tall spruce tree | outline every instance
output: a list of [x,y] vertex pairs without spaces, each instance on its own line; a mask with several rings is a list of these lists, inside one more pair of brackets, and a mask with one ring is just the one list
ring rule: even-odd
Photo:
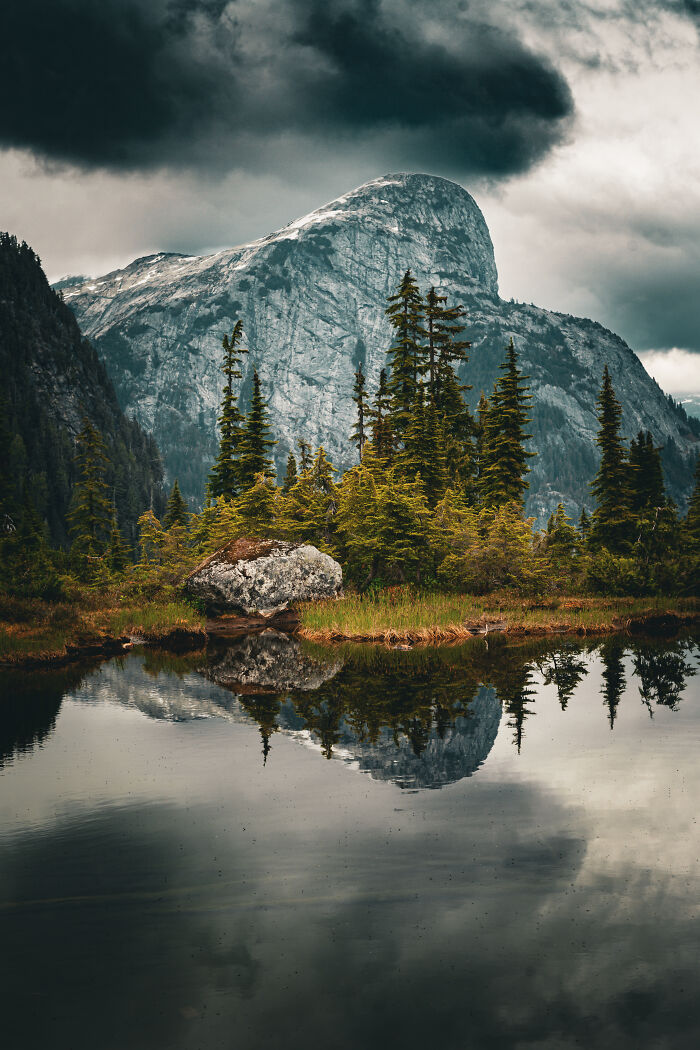
[[163,528],[169,529],[176,525],[186,526],[188,522],[189,516],[188,506],[181,493],[179,486],[178,479],[176,478],[167,503],[165,514],[163,520]]
[[241,434],[242,417],[237,404],[237,399],[234,395],[234,381],[242,378],[240,367],[243,355],[248,353],[248,349],[241,346],[243,331],[242,321],[238,320],[233,329],[231,337],[224,335],[222,342],[224,358],[221,370],[226,377],[218,422],[220,434],[219,451],[209,477],[209,488],[213,497],[223,496],[232,499],[237,495],[241,486],[238,459]]
[[700,454],[697,459],[694,475],[694,488],[689,503],[686,517],[684,523],[684,531],[691,543],[700,547]]
[[629,453],[629,468],[630,508],[634,514],[665,507],[667,503],[664,485],[663,470],[660,455],[660,449],[654,445],[651,433],[640,431],[636,440],[631,439]]
[[614,393],[608,367],[605,365],[601,390],[596,402],[598,413],[599,428],[596,443],[601,451],[601,463],[591,487],[597,502],[592,518],[589,543],[596,547],[606,546],[612,553],[621,553],[627,549],[631,535],[631,527],[629,469],[624,446],[620,436],[622,408]]
[[240,434],[238,472],[241,488],[244,492],[254,484],[258,474],[270,474],[272,467],[272,460],[269,453],[277,442],[270,438],[269,410],[261,392],[260,380],[257,371],[253,372],[253,388],[249,410]]
[[459,384],[454,368],[455,364],[468,361],[466,350],[471,347],[471,342],[459,338],[465,327],[460,321],[466,314],[462,306],[447,307],[447,297],[440,294],[432,285],[427,294],[425,304],[425,319],[424,323],[427,347],[428,393],[442,415],[448,414],[442,402],[442,389],[445,384],[459,390],[470,389]]
[[101,434],[88,419],[84,418],[80,432],[77,438],[75,460],[79,475],[74,488],[72,505],[68,517],[75,550],[80,557],[93,557],[104,553],[110,532],[113,514],[108,495],[108,486],[105,480],[109,462]]
[[282,486],[282,493],[286,495],[296,483],[298,479],[297,462],[294,455],[291,451],[288,455],[285,474]]
[[518,367],[518,355],[511,337],[504,362],[500,365],[503,375],[496,381],[485,417],[481,421],[483,432],[481,439],[482,446],[479,485],[482,500],[486,506],[497,506],[510,502],[522,503],[524,494],[528,486],[526,476],[529,471],[527,460],[535,455],[525,449],[525,442],[532,436],[524,431],[530,419],[526,412],[531,398],[526,380],[530,377],[521,373]]
[[128,560],[128,552],[119,528],[115,514],[112,521],[107,552],[107,558],[110,570],[114,573],[119,574],[123,573],[126,568]]
[[311,470],[312,462],[312,448],[310,444],[303,439],[298,439],[297,444],[300,455],[299,467],[302,474],[309,472]]
[[419,381],[427,369],[425,349],[422,341],[426,334],[423,326],[424,302],[418,286],[409,268],[405,273],[395,294],[389,297],[386,313],[394,330],[394,338],[388,353],[390,368],[388,387],[391,398],[391,420],[392,430],[398,440],[402,442],[409,425],[411,410],[416,397]]
[[357,446],[359,461],[361,462],[365,443],[367,439],[367,427],[369,411],[368,406],[368,397],[365,389],[366,381],[363,371],[361,361],[354,375],[353,400],[356,406],[356,423],[351,435],[353,443]]
[[429,506],[434,507],[444,493],[447,481],[447,473],[444,430],[433,401],[428,399],[427,406],[424,390],[420,386],[411,413],[403,448],[398,459],[398,467],[402,476],[409,482],[420,478],[422,489]]
[[389,392],[386,368],[382,369],[379,376],[379,380],[372,407],[368,414],[371,421],[371,438],[375,453],[382,464],[389,464],[393,456],[394,440],[391,425],[391,396]]

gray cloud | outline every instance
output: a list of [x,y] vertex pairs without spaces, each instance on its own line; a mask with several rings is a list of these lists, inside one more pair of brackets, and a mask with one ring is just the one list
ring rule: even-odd
[[134,170],[158,167],[251,167],[284,135],[359,141],[375,135],[374,150],[387,160],[409,155],[418,166],[429,160],[458,163],[464,171],[501,175],[527,170],[561,140],[574,107],[566,81],[548,60],[532,52],[513,31],[470,18],[466,9],[456,18],[453,5],[439,0],[428,10],[407,0],[294,0],[289,4],[278,0],[105,0],[99,6],[87,0],[9,0],[4,12],[5,60],[0,68],[0,141],[7,146],[26,148],[47,159],[83,167]]

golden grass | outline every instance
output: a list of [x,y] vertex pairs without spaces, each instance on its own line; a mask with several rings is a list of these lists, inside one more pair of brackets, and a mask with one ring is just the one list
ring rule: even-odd
[[101,608],[89,602],[84,605],[52,605],[38,602],[26,603],[26,608],[3,609],[3,618],[0,622],[0,664],[15,665],[25,662],[54,662],[102,649],[112,649],[122,640],[134,635],[151,644],[172,642],[179,645],[186,641],[205,643],[205,617],[184,602],[169,601],[119,607],[111,604]]
[[106,630],[116,635],[137,635],[148,640],[157,640],[177,631],[204,631],[205,616],[183,602],[172,601],[165,603],[150,603],[146,605],[109,610],[106,619]]
[[693,599],[637,598],[561,598],[540,601],[495,595],[483,597],[422,592],[407,588],[394,588],[369,597],[351,594],[342,599],[311,604],[302,607],[300,635],[319,642],[351,640],[434,643],[471,637],[486,630],[500,629],[510,634],[599,633],[623,629],[631,623],[670,614],[690,620],[698,616],[698,602]]

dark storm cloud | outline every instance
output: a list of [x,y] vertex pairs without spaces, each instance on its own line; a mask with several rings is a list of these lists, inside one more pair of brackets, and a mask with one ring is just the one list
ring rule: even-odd
[[162,166],[251,166],[283,136],[313,141],[360,141],[369,136],[381,160],[405,159],[415,166],[446,162],[477,174],[507,174],[527,170],[561,140],[574,107],[566,81],[546,59],[530,51],[513,32],[470,15],[467,6],[443,0],[426,5],[406,0],[292,0],[231,0],[102,0],[8,0],[2,16],[6,58],[0,69],[0,144],[29,149],[45,159],[91,168],[135,169]]

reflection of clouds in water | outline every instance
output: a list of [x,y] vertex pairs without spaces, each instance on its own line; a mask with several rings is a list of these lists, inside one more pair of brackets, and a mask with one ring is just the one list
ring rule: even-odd
[[4,958],[14,960],[3,979],[3,991],[15,1007],[3,1021],[8,1047],[160,1048],[285,1046],[412,1047],[605,1046],[694,1046],[700,1034],[694,1010],[697,920],[688,914],[688,901],[697,899],[698,883],[652,882],[642,863],[611,878],[580,878],[590,829],[586,815],[531,785],[472,782],[468,805],[447,791],[430,799],[450,801],[450,807],[434,805],[424,822],[417,813],[401,812],[384,835],[353,824],[362,817],[355,800],[346,820],[355,829],[349,840],[331,826],[297,838],[289,826],[253,842],[222,807],[135,806],[92,813],[88,821],[65,821],[30,840],[20,837],[2,854],[1,900],[19,900],[18,906],[0,911]]

